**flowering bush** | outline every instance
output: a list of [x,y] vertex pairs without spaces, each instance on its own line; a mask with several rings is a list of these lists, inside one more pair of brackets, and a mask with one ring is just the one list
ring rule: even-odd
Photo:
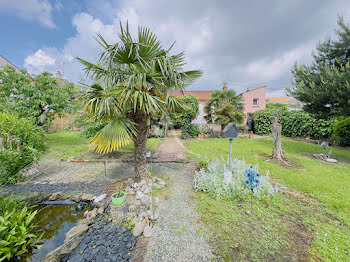
[[[232,160],[231,170],[228,164],[224,159],[217,159],[215,158],[208,162],[207,166],[195,172],[194,181],[194,189],[197,191],[202,191],[208,193],[217,198],[222,199],[244,198],[246,195],[251,194],[251,189],[246,183],[247,178],[245,174],[247,169],[253,169],[258,174],[258,166],[253,166],[246,164],[244,160],[240,160],[236,158]],[[274,195],[275,189],[268,180],[269,172],[264,175],[259,175],[259,185],[253,189],[254,196],[260,199],[264,198],[268,198]],[[224,171],[231,171],[232,175],[226,176]]]

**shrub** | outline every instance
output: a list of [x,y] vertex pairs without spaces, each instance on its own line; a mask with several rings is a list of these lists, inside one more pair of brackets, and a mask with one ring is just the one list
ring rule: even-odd
[[174,113],[173,112],[170,116],[171,121],[174,126],[175,129],[182,129],[186,124],[187,126],[187,122],[191,122],[197,116],[199,112],[199,102],[198,98],[192,95],[185,95],[180,98],[180,99],[185,102],[188,106],[188,108],[184,109],[186,110],[180,109]]
[[32,222],[37,212],[32,210],[33,207],[27,207],[25,203],[17,203],[13,202],[10,198],[4,198],[0,200],[0,261],[9,260],[14,257],[21,255],[27,252],[29,248],[38,248],[38,242],[41,238],[43,234],[39,235],[33,233],[34,228],[35,230],[36,225]]
[[187,122],[182,128],[181,131],[181,138],[187,140],[185,139],[194,138],[198,137],[199,131],[199,130],[198,126],[192,124]]
[[[244,160],[238,160],[236,157],[232,162],[232,166],[230,170],[232,173],[232,179],[230,183],[225,183],[224,178],[224,172],[230,168],[224,159],[213,159],[203,168],[195,172],[194,181],[194,187],[196,191],[202,191],[208,193],[214,197],[221,199],[228,199],[243,198],[252,193],[249,188],[245,183],[246,178],[244,172],[251,166],[246,164]],[[254,196],[260,199],[270,197],[274,195],[275,191],[273,187],[268,180],[269,173],[268,171],[265,175],[260,177],[260,185],[254,189]],[[258,171],[258,167],[254,166],[255,171]]]
[[68,123],[66,129],[68,130],[72,130],[74,126],[75,127],[81,131],[81,135],[87,138],[90,138],[96,135],[105,125],[100,122],[88,121],[89,117],[81,113],[80,114],[76,114],[74,115],[74,119]]
[[237,127],[240,133],[244,133],[242,134],[248,133],[248,126],[245,124],[241,125],[237,125]]
[[24,167],[38,159],[40,152],[45,149],[44,138],[44,133],[42,128],[35,125],[33,121],[25,118],[18,118],[17,116],[3,113],[0,113],[0,135],[7,133],[16,138],[20,139],[21,145],[20,151],[16,151],[16,146],[11,150],[8,145],[5,145],[5,149],[0,151],[0,184],[8,182],[15,182],[19,177],[18,172]]
[[290,137],[309,137],[317,139],[329,139],[332,137],[333,129],[333,125],[334,121],[330,120],[316,119],[309,114],[305,112],[301,111],[288,111],[286,108],[282,107],[280,108],[275,108],[264,110],[257,111],[254,115],[255,127],[255,132],[258,134],[269,134],[271,131],[271,120],[273,116],[278,117],[279,123],[283,124],[282,125],[282,135]]
[[198,129],[199,133],[200,134],[204,134],[202,135],[207,134],[212,134],[213,130],[206,124],[201,124],[203,125],[200,125]]
[[344,146],[350,146],[350,117],[344,117],[337,120],[334,126],[333,140],[334,139],[339,145]]
[[152,125],[152,126],[149,132],[149,137],[154,137],[159,138],[164,137],[164,129],[163,129],[156,125]]

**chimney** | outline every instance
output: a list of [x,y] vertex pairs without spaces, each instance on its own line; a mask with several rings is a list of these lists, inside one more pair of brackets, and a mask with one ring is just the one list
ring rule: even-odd
[[223,91],[227,91],[228,89],[226,82],[225,84],[224,82]]
[[57,79],[62,79],[63,77],[62,78],[62,73],[59,71],[57,71],[56,76]]
[[250,90],[250,88],[247,88],[246,92],[249,92]]

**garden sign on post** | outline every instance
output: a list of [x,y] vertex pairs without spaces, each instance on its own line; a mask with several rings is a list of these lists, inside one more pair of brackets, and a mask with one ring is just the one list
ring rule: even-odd
[[231,170],[232,165],[231,161],[232,153],[232,143],[233,139],[238,137],[239,130],[238,129],[235,125],[234,123],[230,123],[224,128],[223,133],[226,137],[227,139],[228,137],[230,141],[229,154],[229,167]]

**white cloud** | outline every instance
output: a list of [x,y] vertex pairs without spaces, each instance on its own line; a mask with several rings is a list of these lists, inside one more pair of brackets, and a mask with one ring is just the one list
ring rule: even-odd
[[[169,46],[176,40],[173,52],[185,51],[186,60],[188,64],[185,69],[200,69],[204,71],[203,76],[189,89],[220,89],[224,82],[233,83],[228,86],[238,92],[245,90],[245,86],[256,87],[267,84],[269,94],[282,94],[284,86],[290,85],[291,74],[290,69],[295,61],[309,62],[311,58],[311,52],[317,42],[323,39],[324,35],[333,32],[339,7],[344,7],[346,2],[341,0],[335,5],[325,3],[316,5],[299,0],[288,3],[272,1],[250,3],[230,1],[222,1],[218,4],[212,1],[203,1],[201,5],[187,0],[169,1],[155,0],[87,1],[87,8],[90,12],[76,14],[71,22],[77,33],[67,40],[62,48],[40,48],[46,55],[55,59],[55,63],[41,66],[42,70],[47,70],[51,72],[62,71],[64,66],[65,75],[69,80],[79,82],[84,73],[83,68],[74,57],[79,57],[89,61],[96,62],[102,49],[94,38],[98,32],[103,35],[107,42],[114,43],[118,41],[119,21],[124,23],[128,20],[131,32],[136,33],[138,25],[147,26],[156,34],[165,48]],[[265,15],[261,8],[274,10],[274,16]],[[26,63],[25,67],[30,71],[38,68]]]
[[46,52],[41,49],[38,50],[38,51],[33,54],[26,57],[25,60],[25,66],[31,74],[32,73],[40,73],[47,68],[56,64],[56,58],[50,55],[49,52]]
[[24,67],[32,74],[37,74],[46,71],[53,73],[60,71],[64,73],[65,77],[71,81],[80,82],[84,74],[82,65],[74,58],[79,57],[85,60],[96,62],[101,51],[101,47],[94,38],[98,32],[103,35],[108,42],[115,41],[119,26],[119,22],[107,25],[103,24],[100,19],[95,19],[90,15],[86,13],[78,13],[73,19],[72,23],[78,33],[75,36],[68,39],[64,47],[60,50],[53,48],[44,48],[40,49],[33,54],[28,55],[25,59]]
[[52,6],[48,0],[0,0],[0,11],[7,11],[14,12],[18,16],[26,20],[37,20],[43,25],[50,28],[56,28],[55,24],[52,19]]

